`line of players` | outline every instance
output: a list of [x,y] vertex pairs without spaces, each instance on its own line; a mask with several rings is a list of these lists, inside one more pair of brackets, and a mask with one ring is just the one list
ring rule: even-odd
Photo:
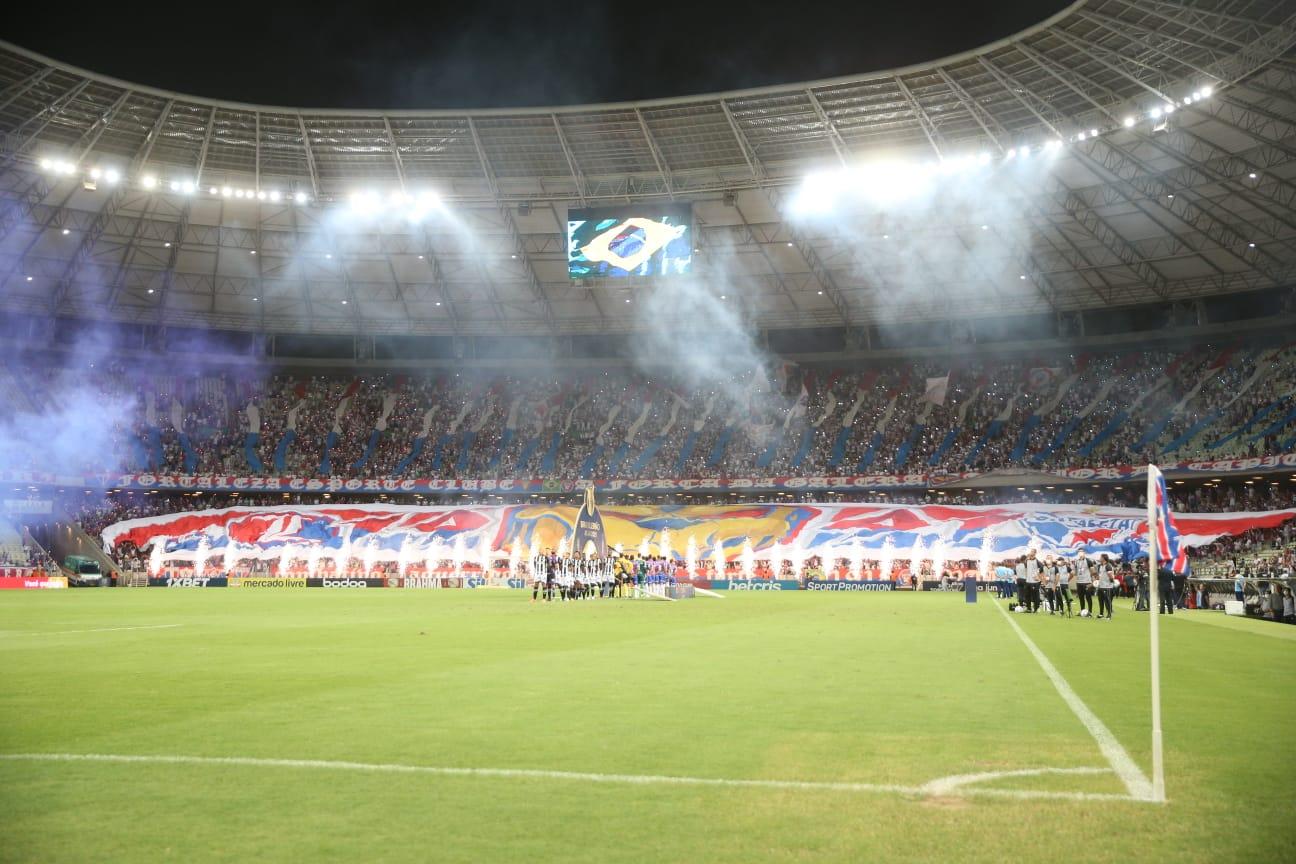
[[[1045,607],[1050,615],[1055,614],[1071,617],[1073,612],[1071,586],[1074,585],[1079,608],[1079,617],[1112,618],[1113,600],[1116,590],[1115,567],[1105,553],[1094,564],[1082,555],[1073,562],[1058,558],[1045,561],[1038,559],[1034,549],[1029,554],[1018,559],[1014,567],[1019,609],[1035,614]],[[1097,596],[1099,608],[1096,617],[1093,612],[1093,598]]]
[[532,604],[542,599],[547,602],[557,599],[561,601],[632,596],[649,587],[676,584],[673,568],[664,557],[638,556],[631,553],[612,554],[605,557],[576,555],[561,556],[552,550],[534,557],[528,563],[532,584]]

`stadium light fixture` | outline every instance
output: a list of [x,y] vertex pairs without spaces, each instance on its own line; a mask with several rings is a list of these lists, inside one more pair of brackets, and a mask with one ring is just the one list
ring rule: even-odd
[[43,158],[38,163],[40,168],[45,171],[49,171],[53,170],[53,164],[51,160],[47,158]]
[[309,200],[307,194],[300,191],[295,193],[294,198],[295,203],[302,205],[306,204]]
[[1157,106],[1152,108],[1149,112],[1149,117],[1152,119],[1159,119],[1162,115],[1163,111],[1162,111],[1161,107]]
[[256,199],[262,201],[266,200],[267,194],[264,190],[258,190],[256,193]]
[[1250,172],[1248,175],[1249,179],[1257,179],[1257,173],[1255,172]]
[[273,190],[269,192],[269,200],[273,203],[278,203],[281,199],[281,193],[277,190]]
[[156,187],[157,183],[157,178],[153,175],[144,175],[141,179],[141,185],[146,189],[152,189]]
[[154,293],[154,289],[153,288],[149,288],[148,290],[147,288],[147,293],[151,295],[152,294]]
[[233,189],[228,186],[224,186],[221,190],[222,197],[228,198],[233,195]]
[[169,188],[171,192],[180,192],[180,185],[178,181],[172,180],[169,184]]
[[95,167],[90,170],[89,175],[93,180],[98,180],[102,175],[102,171],[97,167]]
[[1097,138],[1099,133],[1097,129],[1092,129],[1088,132],[1091,138]]
[[1210,98],[1213,93],[1213,88],[1210,86],[1204,86],[1201,90],[1201,94],[1202,98]]
[[1016,157],[1017,153],[1017,148],[1009,148],[1005,154],[1005,159],[1010,160]]
[[1164,111],[1165,114],[1168,115],[1174,112],[1176,106],[1172,103],[1170,103],[1165,106]]
[[164,243],[164,247],[166,248],[170,248],[172,244],[170,243],[172,242],[168,241]]
[[1256,246],[1255,242],[1249,242],[1248,244],[1248,248],[1255,248]]
[[240,199],[244,198],[245,194],[244,190],[240,188],[236,189],[234,194],[235,198]]
[[195,191],[195,184],[191,181],[185,180],[180,185],[180,191],[186,195],[192,195]]
[[104,181],[110,185],[116,185],[120,180],[120,173],[115,169],[109,168],[104,171]]
[[29,283],[33,281],[34,277],[29,275],[28,274],[25,281],[29,282]]
[[70,234],[70,229],[66,228],[63,228],[61,232],[62,236],[66,236]]
[[1124,128],[1132,128],[1136,123],[1136,119],[1132,116],[1126,116],[1123,121]]
[[1080,132],[1077,136],[1077,141],[1085,141],[1087,137],[1085,132]]
[[342,305],[348,305],[348,300],[344,299],[342,299],[341,302]]

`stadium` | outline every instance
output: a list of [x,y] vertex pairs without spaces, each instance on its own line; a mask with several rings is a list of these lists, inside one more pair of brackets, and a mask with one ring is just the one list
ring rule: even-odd
[[1,861],[566,860],[1296,861],[1291,723],[1296,707],[1296,4],[1289,0],[1082,0],[974,50],[846,77],[621,102],[475,109],[300,108],[214,99],[128,81],[0,40],[0,590]]

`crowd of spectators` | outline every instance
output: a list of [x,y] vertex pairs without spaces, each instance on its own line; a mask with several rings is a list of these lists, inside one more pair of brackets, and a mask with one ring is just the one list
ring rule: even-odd
[[[112,436],[62,469],[303,476],[544,478],[749,476],[919,472],[938,475],[1012,467],[1050,469],[1274,454],[1296,447],[1296,352],[1271,348],[1236,350],[1204,346],[1182,352],[1151,350],[1120,354],[1082,354],[1020,360],[969,360],[953,370],[936,360],[899,361],[853,369],[781,367],[691,386],[678,378],[622,370],[541,375],[460,370],[426,375],[306,376],[243,369],[185,374],[175,370],[142,370],[111,361],[81,370],[10,366],[8,373],[24,385],[36,412],[66,402],[100,407]],[[929,380],[950,375],[944,398],[923,399]],[[48,454],[33,446],[25,467],[39,471]]]

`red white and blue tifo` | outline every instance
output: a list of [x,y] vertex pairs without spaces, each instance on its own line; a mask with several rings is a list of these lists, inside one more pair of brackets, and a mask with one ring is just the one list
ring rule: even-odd
[[[655,555],[665,546],[676,559],[683,559],[690,544],[699,560],[713,560],[717,550],[729,560],[741,556],[748,544],[758,557],[792,553],[809,556],[907,559],[911,557],[1000,561],[1030,552],[1067,557],[1104,555],[1128,559],[1147,556],[1146,509],[1042,504],[971,506],[864,504],[762,504],[720,505],[600,506],[608,545],[635,551],[646,540]],[[450,550],[474,560],[496,552],[502,557],[556,548],[562,541],[570,542],[578,509],[577,505],[421,506],[366,504],[251,507],[237,507],[150,517],[115,523],[102,532],[107,548],[128,540],[143,550],[160,541],[167,560],[192,560],[201,555],[267,560],[295,554],[352,555],[374,561],[397,561],[430,556],[449,557]],[[1168,562],[1184,556],[1184,550],[1257,528],[1272,528],[1296,516],[1296,509],[1266,512],[1185,514],[1159,519],[1158,557]]]

